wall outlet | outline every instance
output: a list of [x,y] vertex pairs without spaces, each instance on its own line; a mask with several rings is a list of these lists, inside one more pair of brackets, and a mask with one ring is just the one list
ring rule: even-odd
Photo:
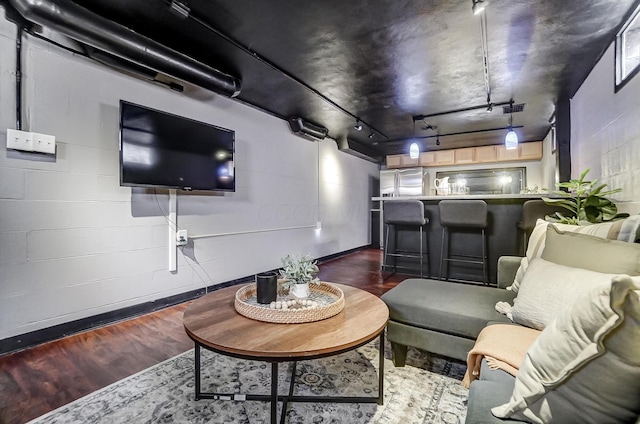
[[176,234],[176,242],[177,246],[183,246],[187,244],[188,242],[188,237],[187,230],[178,230]]
[[10,149],[26,151],[33,151],[33,140],[32,133],[29,132],[11,129],[7,129],[7,148]]
[[50,154],[55,154],[56,150],[55,140],[55,136],[51,135],[36,133],[31,133],[32,135],[33,150],[37,152],[45,153]]

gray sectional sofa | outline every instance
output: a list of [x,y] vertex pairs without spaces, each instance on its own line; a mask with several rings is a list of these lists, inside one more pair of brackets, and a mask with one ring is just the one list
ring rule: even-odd
[[[640,423],[640,354],[640,330],[632,325],[620,324],[629,321],[640,324],[640,277],[616,283],[620,286],[626,284],[626,296],[630,299],[625,313],[608,309],[599,315],[612,315],[607,322],[613,330],[587,330],[602,337],[613,331],[626,332],[622,348],[608,345],[615,338],[592,340],[588,346],[581,341],[568,343],[583,350],[557,353],[560,358],[565,357],[567,364],[558,359],[557,379],[545,382],[546,388],[536,382],[536,363],[545,350],[554,350],[556,345],[565,346],[568,342],[553,340],[568,331],[554,329],[568,321],[571,326],[596,298],[613,298],[614,274],[640,275],[640,244],[619,242],[621,223],[593,226],[585,229],[574,226],[551,226],[541,220],[531,236],[526,257],[503,257],[499,259],[497,287],[492,287],[418,278],[406,280],[382,296],[391,311],[386,335],[391,344],[394,366],[404,366],[408,346],[464,361],[483,328],[494,323],[525,324],[540,331],[540,335],[528,351],[517,378],[502,370],[490,369],[483,358],[479,378],[470,384],[466,424],[520,422],[621,422]],[[629,378],[627,386],[619,394],[612,380],[617,372],[601,377],[592,369],[613,356],[628,365],[619,378]],[[616,400],[612,403],[610,396],[601,396],[605,405],[580,404],[582,386],[594,387],[598,390],[609,390]],[[530,409],[521,400],[522,406],[509,411],[513,415],[505,415],[505,406],[511,399],[513,407],[517,400],[516,394],[528,392],[520,384],[533,375],[533,383],[525,381],[531,387],[539,386],[539,391],[528,398]],[[513,315],[508,318],[494,308],[499,301],[513,306]],[[619,398],[623,399],[604,420],[600,414]],[[625,241],[637,242],[640,217],[635,217],[635,233]],[[589,373],[577,372],[574,357],[584,357],[578,366],[588,369]],[[541,305],[531,317],[527,317],[532,301]],[[566,395],[567,390],[575,390],[578,400]],[[584,383],[587,374],[601,379]],[[539,352],[529,355],[535,344]],[[608,302],[600,302],[603,309],[608,307]],[[603,286],[610,290],[601,296]],[[580,407],[586,411],[587,416],[582,416]],[[590,357],[586,357],[584,352],[592,352]],[[577,305],[571,305],[575,296]]]
[[[510,319],[494,310],[497,302],[512,302],[517,294],[505,289],[513,282],[522,258],[518,257],[501,257],[498,264],[498,287],[462,284],[430,279],[407,279],[381,297],[390,310],[390,318],[387,328],[387,337],[392,347],[392,358],[395,366],[404,367],[408,345],[440,355],[466,361],[468,352],[473,348],[476,338],[483,328],[491,323],[510,323]],[[490,409],[509,399],[514,387],[515,378],[503,370],[489,370],[485,361],[482,365],[481,375],[483,379],[474,382],[470,389],[466,422],[476,424],[518,422],[509,420],[500,420],[491,414]]]

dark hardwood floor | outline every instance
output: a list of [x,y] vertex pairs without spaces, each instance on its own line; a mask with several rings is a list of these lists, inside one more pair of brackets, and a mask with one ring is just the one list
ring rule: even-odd
[[[21,424],[83,396],[192,348],[194,343],[186,336],[182,324],[182,316],[189,303],[187,302],[152,313],[75,335],[0,357],[0,424]],[[380,249],[366,249],[320,264],[320,277],[324,281],[337,282],[361,288],[379,296],[409,276],[396,274],[384,280],[379,272],[382,257]]]

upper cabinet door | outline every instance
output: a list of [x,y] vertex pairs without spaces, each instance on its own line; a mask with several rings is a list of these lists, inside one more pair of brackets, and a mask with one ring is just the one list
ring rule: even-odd
[[477,149],[473,148],[465,148],[455,149],[454,152],[455,164],[469,164],[475,162],[475,150]]
[[494,144],[489,146],[475,147],[475,162],[477,163],[496,162],[497,158],[496,147]]
[[543,150],[543,142],[529,142],[527,143],[523,143],[519,145],[520,160],[538,160],[542,158]]
[[454,150],[439,150],[434,152],[435,154],[435,159],[436,165],[450,165],[455,163],[455,154]]

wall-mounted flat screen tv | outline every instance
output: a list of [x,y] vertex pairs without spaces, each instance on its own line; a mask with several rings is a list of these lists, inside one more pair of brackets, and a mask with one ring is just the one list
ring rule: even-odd
[[235,191],[234,160],[235,132],[230,130],[120,100],[120,185],[127,186],[182,189],[186,190]]

